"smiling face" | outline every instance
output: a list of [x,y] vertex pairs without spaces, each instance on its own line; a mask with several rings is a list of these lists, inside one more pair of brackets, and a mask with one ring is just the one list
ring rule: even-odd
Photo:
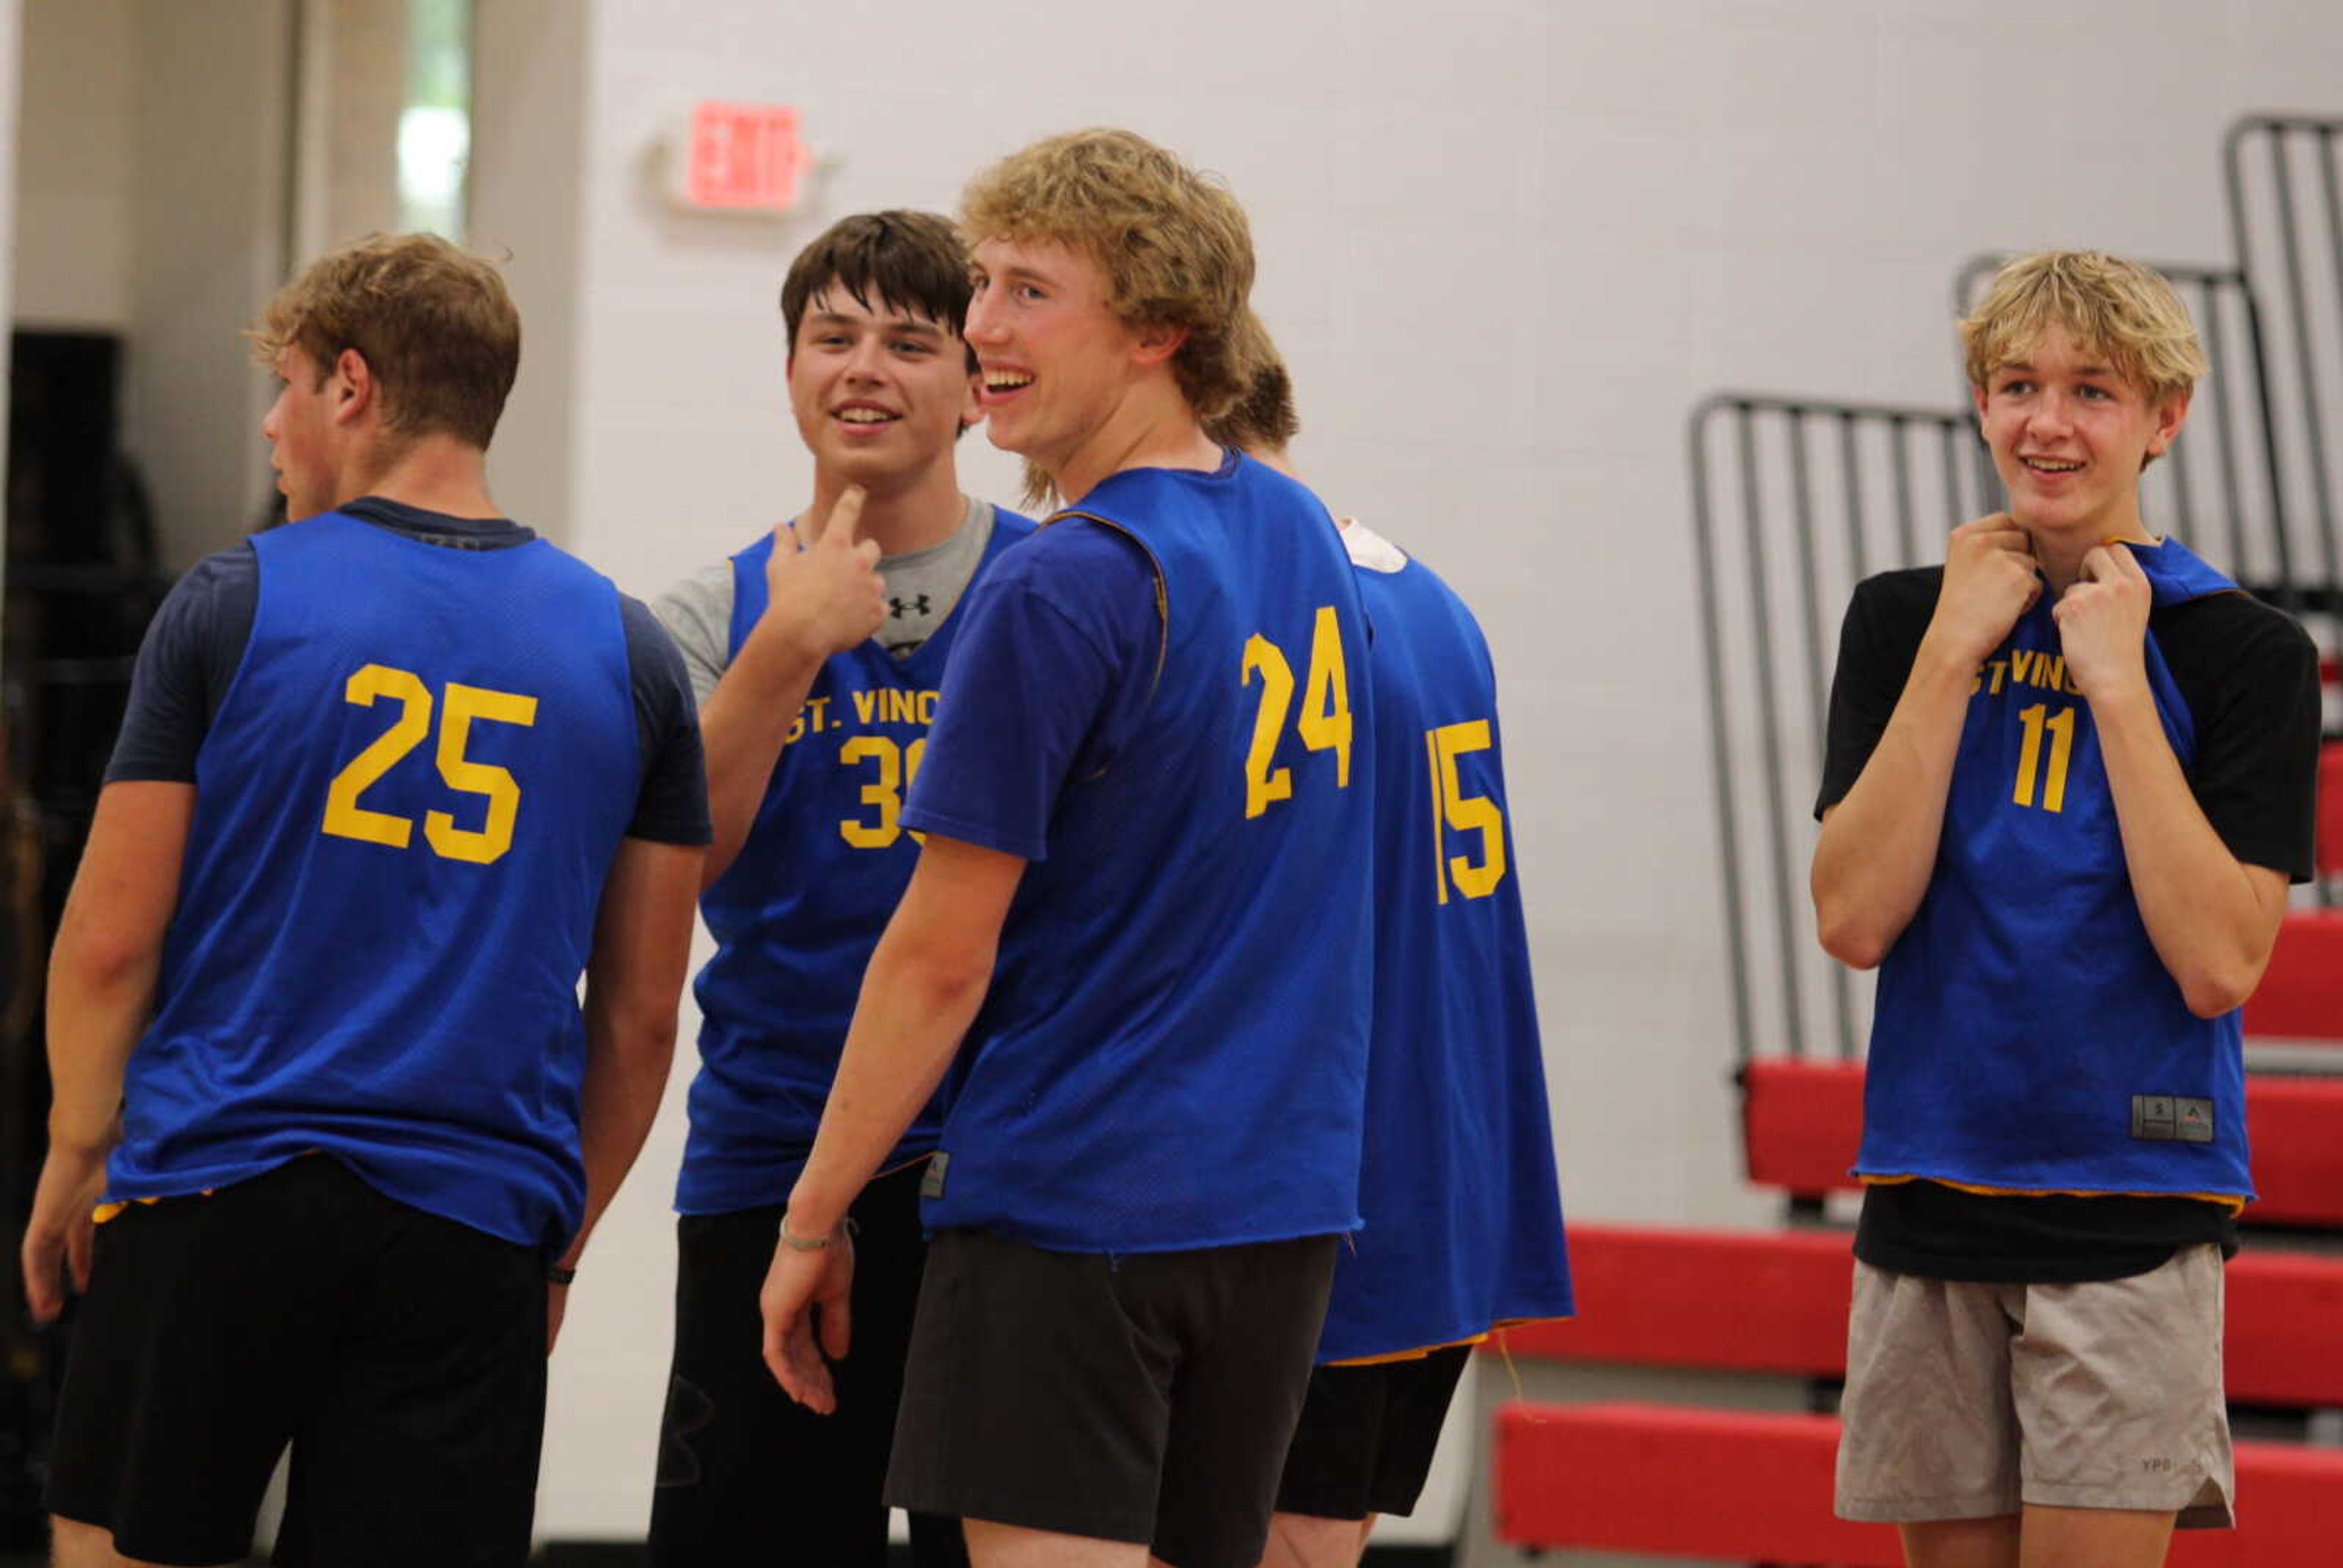
[[2185,392],[2158,399],[2133,376],[2117,369],[2110,356],[2052,324],[2010,362],[1997,366],[1974,393],[1982,429],[2016,521],[2032,536],[2097,540],[2113,537],[2145,538],[2138,508],[2139,474],[2146,462],[2167,449],[2185,419],[2189,399]]
[[1053,475],[1112,415],[1140,371],[1146,352],[1141,333],[1120,319],[1109,307],[1106,278],[1089,258],[1062,245],[988,238],[975,246],[967,337],[978,355],[982,380],[981,402],[994,445],[1020,454]]
[[813,295],[799,324],[786,371],[792,409],[801,437],[821,468],[846,482],[884,490],[910,483],[949,457],[963,424],[979,417],[964,344],[957,335],[926,317],[874,294],[866,307],[844,288],[833,287]]

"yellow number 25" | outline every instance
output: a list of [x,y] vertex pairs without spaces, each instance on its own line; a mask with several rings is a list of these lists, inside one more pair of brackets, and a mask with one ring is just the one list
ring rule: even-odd
[[[425,814],[424,832],[431,850],[444,859],[483,864],[495,862],[510,849],[520,796],[519,787],[508,769],[468,759],[464,754],[474,721],[534,726],[538,707],[537,698],[449,682],[444,689],[437,756],[438,773],[452,790],[487,799],[484,826],[477,829],[458,828],[450,813],[435,809]],[[434,704],[430,690],[414,672],[370,663],[349,676],[345,687],[345,702],[367,708],[387,699],[401,706],[398,719],[342,768],[329,785],[322,832],[401,849],[409,846],[413,826],[409,819],[360,806],[360,797],[430,734]]]

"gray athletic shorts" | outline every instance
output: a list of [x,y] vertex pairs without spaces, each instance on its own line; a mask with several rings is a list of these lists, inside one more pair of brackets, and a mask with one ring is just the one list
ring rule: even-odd
[[2223,1261],[2217,1246],[2187,1247],[2157,1270],[2131,1278],[2066,1285],[1948,1282],[1855,1265],[1843,1435],[1837,1459],[1836,1513],[1848,1520],[1898,1523],[2016,1514],[2023,1504],[2177,1513],[2179,1528],[2223,1528],[2232,1524],[2233,1459],[2221,1374]]

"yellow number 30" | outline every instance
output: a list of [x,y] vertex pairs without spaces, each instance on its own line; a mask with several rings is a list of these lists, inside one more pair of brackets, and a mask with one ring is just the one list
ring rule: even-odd
[[[1256,632],[1244,644],[1240,686],[1250,686],[1258,673],[1262,689],[1246,764],[1246,818],[1260,817],[1272,803],[1292,796],[1292,769],[1272,764],[1296,685],[1290,662],[1277,644]],[[1316,611],[1302,714],[1295,726],[1306,749],[1336,751],[1338,788],[1348,788],[1353,726],[1348,700],[1346,668],[1336,611],[1329,605]]]
[[[485,824],[478,829],[458,828],[450,813],[435,809],[425,814],[425,837],[433,851],[442,858],[480,864],[493,863],[510,849],[520,795],[518,785],[506,768],[468,760],[464,754],[473,721],[534,726],[538,699],[451,682],[445,688],[437,756],[439,775],[453,790],[487,798]],[[399,849],[409,847],[413,825],[409,819],[361,807],[358,798],[429,735],[434,704],[429,689],[412,672],[369,663],[350,676],[345,686],[346,703],[370,708],[381,698],[399,702],[403,710],[396,723],[352,759],[331,780],[322,828],[324,833]]]

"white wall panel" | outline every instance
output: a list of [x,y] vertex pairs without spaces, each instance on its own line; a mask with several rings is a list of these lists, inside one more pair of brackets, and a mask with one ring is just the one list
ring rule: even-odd
[[[783,407],[775,292],[789,255],[836,216],[885,205],[946,206],[976,166],[1042,133],[1102,121],[1128,124],[1227,174],[1255,218],[1262,309],[1293,361],[1306,430],[1296,457],[1328,498],[1429,558],[1476,604],[1496,648],[1567,1201],[1576,1215],[1759,1223],[1767,1209],[1741,1190],[1689,546],[1684,420],[1700,396],[1725,386],[1938,404],[1955,396],[1948,289],[1957,265],[1979,249],[2091,242],[2177,260],[2223,258],[2217,137],[2231,116],[2254,107],[2337,110],[2343,11],[2321,0],[2255,0],[2222,9],[2162,0],[2113,15],[2087,0],[1996,0],[1953,13],[1929,0],[1658,0],[1651,4],[1202,0],[1172,11],[1041,1],[980,7],[903,0],[875,28],[759,0],[595,0],[587,45],[568,539],[643,593],[738,546],[803,498],[809,475]],[[677,1103],[581,1280],[548,1457],[545,1527],[559,1534],[639,1528],[666,1355],[664,1216],[681,1107]],[[649,153],[666,115],[695,97],[793,102],[836,166],[806,212],[779,222],[686,216],[651,191]],[[969,441],[972,487],[1005,498],[1015,468]]]

